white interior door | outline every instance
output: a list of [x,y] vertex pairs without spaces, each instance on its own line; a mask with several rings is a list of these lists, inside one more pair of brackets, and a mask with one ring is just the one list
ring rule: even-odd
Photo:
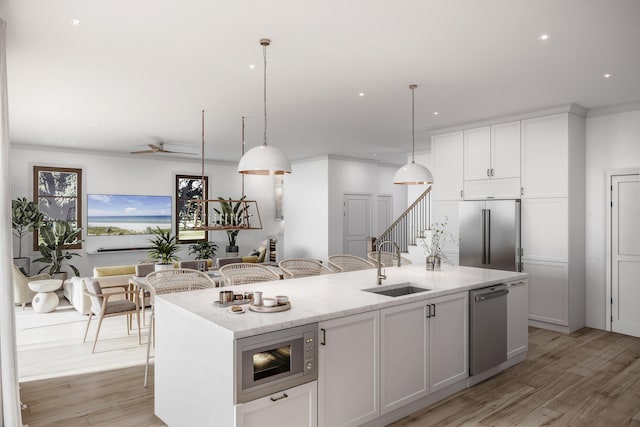
[[343,228],[344,240],[344,253],[361,257],[366,258],[367,242],[371,229],[370,224],[370,195],[354,194],[344,194],[344,224]]
[[640,223],[638,219],[638,212],[640,212],[640,176],[636,175],[612,176],[612,222],[611,238],[612,258],[611,262],[612,304],[611,310],[612,316],[612,331],[640,337],[640,311],[638,307],[640,296]]
[[375,235],[378,236],[383,233],[392,222],[392,195],[378,195],[377,200],[377,225]]

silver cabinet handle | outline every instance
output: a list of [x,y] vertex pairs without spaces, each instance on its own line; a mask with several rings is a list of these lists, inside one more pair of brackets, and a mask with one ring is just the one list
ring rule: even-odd
[[491,172],[491,176],[494,176],[494,170],[492,167]]
[[432,317],[431,314],[431,306],[432,305],[428,304],[426,306],[427,311],[426,318],[430,318]]
[[430,304],[433,309],[432,317],[436,317],[436,305],[434,304]]
[[283,393],[283,395],[279,397],[275,398],[274,397],[270,397],[270,399],[273,403],[274,402],[278,401],[282,399],[288,398],[288,395],[285,393]]
[[491,176],[490,173],[490,169],[487,169],[487,176]]
[[526,283],[523,281],[519,281],[521,282],[511,283],[510,286],[513,287],[521,285],[523,285]]
[[326,330],[323,328],[321,328],[322,337],[321,342],[320,344],[324,346],[326,345]]

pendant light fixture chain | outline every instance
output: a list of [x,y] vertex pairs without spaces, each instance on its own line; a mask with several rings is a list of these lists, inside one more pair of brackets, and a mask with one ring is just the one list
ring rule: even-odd
[[411,162],[415,164],[415,90],[418,86],[416,84],[412,84],[408,87],[411,89],[412,99],[412,155]]
[[261,39],[260,43],[263,47],[263,60],[264,64],[263,73],[263,91],[264,113],[264,130],[263,145],[267,145],[267,52],[267,48],[270,44],[270,39]]

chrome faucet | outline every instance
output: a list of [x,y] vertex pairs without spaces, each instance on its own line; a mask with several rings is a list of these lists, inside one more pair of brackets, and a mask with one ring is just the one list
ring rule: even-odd
[[395,242],[390,240],[386,240],[380,242],[376,244],[377,252],[377,262],[378,266],[377,271],[377,285],[381,285],[383,280],[387,278],[382,269],[381,256],[381,252],[380,250],[381,246],[387,243],[390,243],[395,246],[397,254],[398,261],[397,266],[400,267],[401,265],[401,258],[399,245]]

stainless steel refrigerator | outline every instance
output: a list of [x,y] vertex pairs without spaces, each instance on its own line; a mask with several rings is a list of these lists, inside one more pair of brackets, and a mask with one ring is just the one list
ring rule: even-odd
[[460,241],[459,254],[459,265],[513,271],[521,271],[520,220],[520,200],[480,200],[478,201],[464,201],[459,203],[459,237]]

